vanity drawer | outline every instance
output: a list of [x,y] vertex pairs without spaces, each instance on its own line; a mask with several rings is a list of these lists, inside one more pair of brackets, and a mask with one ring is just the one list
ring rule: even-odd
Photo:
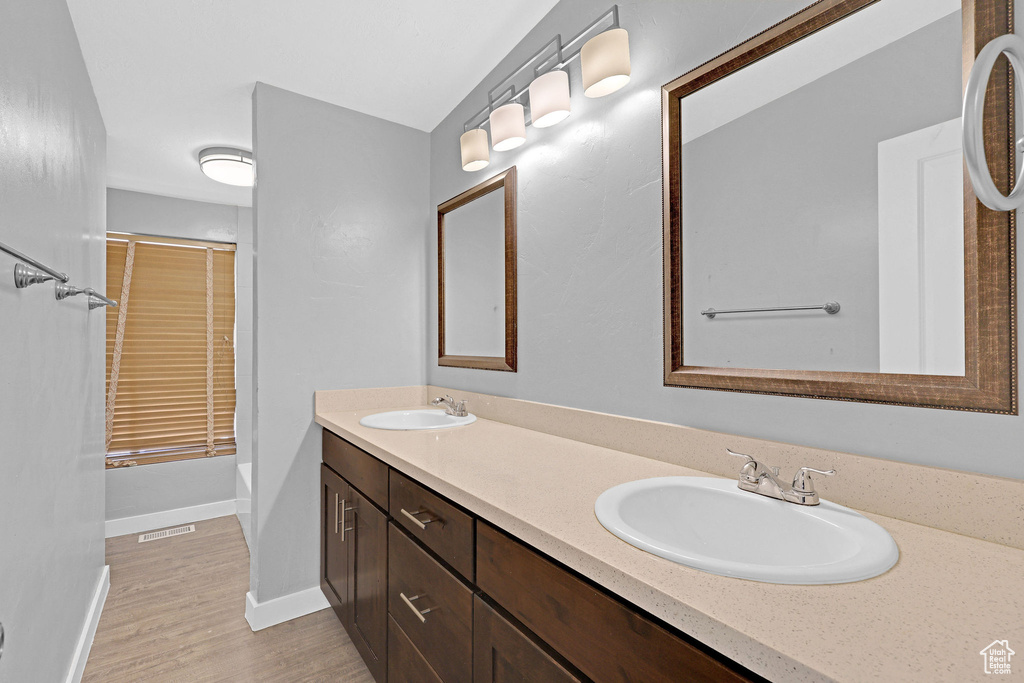
[[[447,683],[469,683],[472,679],[472,626],[473,594],[465,585],[392,523],[389,527],[389,567],[388,610],[392,617],[433,670]],[[403,666],[389,662],[389,666]]]
[[400,525],[464,576],[472,582],[474,574],[474,519],[437,495],[396,471],[392,471],[390,481],[390,514]]
[[758,681],[743,675],[639,613],[596,589],[583,580],[481,521],[477,526],[477,583],[483,591],[596,683],[637,681],[670,683],[683,680],[695,683]]
[[392,617],[388,616],[388,646],[389,652],[388,683],[443,683]]
[[322,440],[322,461],[377,505],[386,510],[388,506],[388,465],[329,431],[324,428]]

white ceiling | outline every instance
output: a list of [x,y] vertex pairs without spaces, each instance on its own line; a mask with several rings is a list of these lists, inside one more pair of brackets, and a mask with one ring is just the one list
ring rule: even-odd
[[545,15],[557,0],[193,0],[67,0],[108,134],[108,186],[176,197],[247,206],[251,205],[251,190],[219,184],[201,174],[195,157],[206,146],[234,146],[251,149],[251,93],[256,80],[425,131],[431,131]]

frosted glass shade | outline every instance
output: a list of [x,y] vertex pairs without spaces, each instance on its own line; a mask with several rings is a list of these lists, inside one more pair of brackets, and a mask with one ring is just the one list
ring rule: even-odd
[[489,153],[487,133],[484,129],[477,128],[465,132],[460,138],[461,157],[463,170],[470,172],[479,170],[489,165]]
[[581,64],[584,92],[587,97],[595,98],[604,96],[616,91],[628,83],[630,76],[630,65],[628,35],[626,30],[619,28],[603,32],[586,42],[581,51]]
[[198,156],[200,167],[204,174],[216,181],[231,185],[252,187],[254,183],[254,177],[253,162],[251,153],[241,149],[222,147],[203,149]]
[[517,103],[508,103],[491,112],[489,117],[491,133],[492,148],[496,151],[504,151],[516,148],[524,143],[526,138],[525,127],[525,115],[523,106]]
[[539,129],[555,125],[565,119],[570,113],[570,98],[568,74],[562,70],[553,70],[536,78],[529,87],[529,92],[532,120],[532,124]]

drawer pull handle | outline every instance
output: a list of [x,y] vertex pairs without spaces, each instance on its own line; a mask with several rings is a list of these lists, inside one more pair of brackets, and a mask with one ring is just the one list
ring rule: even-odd
[[442,528],[444,525],[443,519],[436,517],[422,521],[416,517],[416,515],[431,514],[428,510],[421,509],[411,513],[405,509],[403,507],[400,512],[414,523],[422,530],[426,530],[426,525],[440,521]]
[[340,517],[341,537],[341,542],[345,542],[345,531],[353,531],[352,527],[346,528],[345,525],[345,512],[351,511],[355,509],[354,507],[348,507],[345,499],[340,499],[340,495],[336,493],[335,535],[339,530],[339,519]]
[[416,595],[410,598],[403,593],[400,592],[400,597],[422,623],[425,623],[426,619],[425,615],[433,611],[434,608],[428,608],[420,611],[412,602],[423,597],[422,595]]

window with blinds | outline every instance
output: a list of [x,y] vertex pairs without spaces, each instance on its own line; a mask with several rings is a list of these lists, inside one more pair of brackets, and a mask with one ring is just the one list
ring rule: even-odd
[[121,303],[108,313],[106,331],[107,409],[107,467],[114,467],[235,453],[234,245],[107,233],[107,292]]

